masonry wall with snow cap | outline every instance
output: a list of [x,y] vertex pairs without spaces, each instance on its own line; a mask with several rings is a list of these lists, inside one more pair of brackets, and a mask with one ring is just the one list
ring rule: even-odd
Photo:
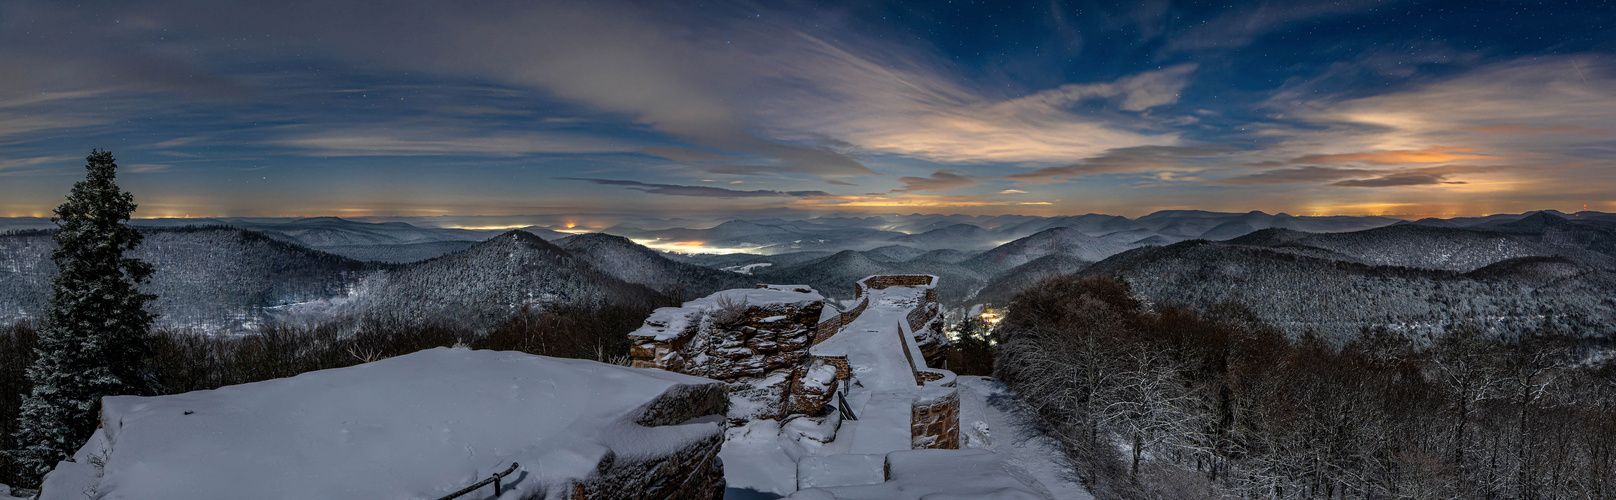
[[[116,396],[103,399],[101,427],[72,461],[63,462],[45,478],[42,499],[162,499],[167,500],[266,499],[440,498],[518,463],[518,470],[502,479],[502,498],[721,498],[725,487],[723,465],[717,457],[724,441],[723,412],[728,400],[724,383],[676,373],[509,352],[438,348],[351,367],[311,372],[292,377],[175,395],[152,397]],[[492,498],[493,486],[484,486],[471,498]]]

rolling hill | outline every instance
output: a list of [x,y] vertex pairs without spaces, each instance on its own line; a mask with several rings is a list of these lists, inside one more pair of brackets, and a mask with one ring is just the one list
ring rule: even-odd
[[408,325],[449,322],[462,327],[483,328],[508,317],[525,305],[540,308],[563,305],[591,307],[613,304],[660,305],[672,302],[667,297],[644,285],[628,283],[555,245],[527,232],[510,231],[466,249],[434,259],[410,264],[370,277],[356,294],[366,316],[384,321]]
[[734,288],[748,288],[756,283],[748,277],[738,274],[671,260],[656,251],[634,243],[626,238],[598,233],[590,233],[570,236],[552,242],[560,248],[624,282],[642,284],[670,297],[682,299],[691,299],[705,296],[717,291]]

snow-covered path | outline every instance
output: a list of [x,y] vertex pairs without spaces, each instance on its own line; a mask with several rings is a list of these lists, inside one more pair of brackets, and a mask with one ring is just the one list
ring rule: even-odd
[[[841,387],[846,399],[831,402],[853,412],[857,420],[841,420],[836,412],[822,419],[791,417],[782,422],[755,420],[729,431],[722,453],[731,499],[777,498],[784,495],[809,499],[921,498],[929,491],[967,497],[979,494],[1002,498],[1090,499],[1055,441],[1038,430],[1037,421],[999,382],[983,377],[958,377],[960,450],[914,450],[913,413],[917,399],[926,399],[928,393],[946,389],[918,383],[916,370],[927,368],[909,330],[908,313],[926,304],[925,287],[892,286],[867,289],[868,308],[838,332],[809,350],[814,357],[845,357],[851,378]],[[897,470],[898,464],[907,464],[908,478]],[[939,477],[940,471],[961,469]]]
[[[829,442],[801,438],[801,432],[781,431],[780,424],[770,420],[755,420],[729,431],[720,457],[724,460],[729,487],[735,497],[752,492],[786,496],[799,487],[798,464],[805,458],[853,454],[873,457],[874,469],[878,473],[882,465],[881,458],[888,452],[911,449],[910,413],[916,390],[920,390],[905,352],[900,323],[920,300],[923,290],[911,286],[869,290],[869,306],[859,317],[829,339],[811,349],[811,354],[847,356],[853,380],[846,392],[848,407],[859,419],[844,421],[833,417],[825,425],[831,429],[812,428],[805,431],[823,433]],[[805,419],[784,422],[787,427],[807,424]]]

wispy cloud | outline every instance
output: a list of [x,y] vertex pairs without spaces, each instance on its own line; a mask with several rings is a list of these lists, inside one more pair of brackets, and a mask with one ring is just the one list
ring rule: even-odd
[[11,176],[70,173],[74,171],[70,168],[77,162],[81,162],[82,158],[67,156],[41,156],[35,157],[0,159],[0,176]]
[[792,206],[807,209],[823,209],[865,212],[899,209],[944,209],[948,210],[968,208],[973,209],[1007,209],[1018,206],[1031,205],[1050,205],[1046,202],[1010,201],[978,196],[937,195],[908,193],[872,193],[863,195],[851,195],[816,197],[795,201]]
[[1458,146],[1434,146],[1419,150],[1384,150],[1354,153],[1306,155],[1292,160],[1293,163],[1359,163],[1373,165],[1391,165],[1450,162],[1489,159],[1488,155],[1470,153],[1481,149],[1476,147]]
[[1228,156],[1237,151],[1231,148],[1219,146],[1178,147],[1172,146],[1137,146],[1109,150],[1100,155],[1088,158],[1074,164],[1042,168],[1026,172],[1010,174],[1004,177],[1010,179],[1033,182],[1047,182],[1098,174],[1130,173],[1163,170],[1195,170],[1207,168],[1210,160]]
[[1368,179],[1361,179],[1345,180],[1332,183],[1331,185],[1347,187],[1388,187],[1445,184],[1466,184],[1462,181],[1447,181],[1445,174],[1425,174],[1411,173],[1409,174],[1396,174]]
[[1278,3],[1252,3],[1250,7],[1242,8],[1207,21],[1170,40],[1164,49],[1168,53],[1184,51],[1219,49],[1236,49],[1250,45],[1259,37],[1287,24],[1322,18],[1356,13],[1395,2],[1382,0],[1351,0],[1353,1]]
[[1469,184],[1469,181],[1452,179],[1453,175],[1478,173],[1482,174],[1524,170],[1520,167],[1508,166],[1443,165],[1431,167],[1410,168],[1376,172],[1377,176],[1365,179],[1350,179],[1331,183],[1335,186],[1348,187],[1388,187],[1434,185],[1454,185]]
[[155,173],[169,170],[172,166],[168,164],[146,163],[136,163],[132,164],[122,165],[125,171],[132,173]]
[[[955,83],[947,75],[909,64],[878,64],[847,51],[826,47],[828,70],[815,73],[836,76],[818,85],[815,92],[787,94],[790,98],[767,102],[763,112],[775,123],[797,123],[798,137],[830,136],[868,151],[894,154],[952,164],[991,162],[1050,163],[1074,161],[1113,149],[1145,145],[1172,145],[1180,142],[1176,133],[1153,131],[1134,113],[1175,103],[1194,71],[1195,65],[1180,65],[1101,83],[1064,85],[1017,98],[996,99]],[[1110,112],[1076,112],[1075,107],[1087,100],[1109,105]]]
[[[1447,151],[1478,155],[1491,153],[1499,159],[1522,150],[1566,150],[1568,146],[1604,141],[1603,135],[1587,133],[1614,128],[1610,116],[1616,116],[1616,82],[1610,62],[1576,56],[1526,59],[1490,65],[1455,77],[1385,94],[1333,102],[1278,106],[1311,123],[1328,126],[1327,133],[1365,145],[1370,149],[1426,151],[1438,147],[1467,146],[1474,149]],[[1586,72],[1587,84],[1574,68],[1576,62]]]
[[1309,166],[1305,167],[1271,170],[1255,174],[1227,178],[1211,183],[1216,185],[1251,186],[1325,182],[1374,174],[1363,170],[1330,167]]
[[1610,128],[1598,128],[1567,126],[1546,126],[1532,127],[1516,125],[1494,125],[1490,126],[1465,127],[1460,130],[1483,132],[1495,134],[1512,135],[1570,134],[1607,135],[1616,131]]
[[790,191],[756,190],[745,191],[706,186],[690,186],[646,183],[637,181],[608,179],[557,177],[558,180],[568,180],[589,182],[604,185],[618,186],[654,194],[730,199],[743,198],[767,198],[772,197],[795,198],[812,198],[833,196],[823,191]]
[[275,145],[289,147],[311,156],[386,156],[457,155],[510,157],[531,154],[563,154],[631,152],[636,149],[630,144],[602,137],[562,132],[547,132],[487,131],[427,126],[398,125],[390,127],[352,128],[301,132],[293,130],[287,138],[270,141]]
[[640,153],[679,162],[705,162],[734,161],[737,156],[716,153],[687,148],[657,146],[659,147],[649,147],[638,150]]
[[958,188],[978,185],[978,181],[958,170],[945,169],[937,171],[927,177],[899,177],[898,181],[904,183],[904,187],[891,191],[895,192],[946,191]]
[[1311,166],[1270,170],[1255,174],[1225,178],[1211,183],[1217,185],[1240,186],[1257,186],[1293,184],[1328,183],[1333,186],[1348,187],[1387,187],[1450,184],[1466,184],[1466,181],[1450,180],[1450,176],[1458,174],[1497,172],[1520,169],[1516,167],[1453,165],[1443,165],[1432,167],[1391,169],[1370,169]]

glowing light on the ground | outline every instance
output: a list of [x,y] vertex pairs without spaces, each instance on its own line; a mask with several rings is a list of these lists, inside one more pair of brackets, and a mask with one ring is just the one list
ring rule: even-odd
[[756,251],[762,247],[707,247],[705,241],[673,241],[651,240],[631,240],[636,243],[660,251],[690,254],[719,254],[750,253]]
[[987,308],[982,311],[978,316],[979,319],[989,324],[995,325],[1003,320],[1003,312],[997,309]]

